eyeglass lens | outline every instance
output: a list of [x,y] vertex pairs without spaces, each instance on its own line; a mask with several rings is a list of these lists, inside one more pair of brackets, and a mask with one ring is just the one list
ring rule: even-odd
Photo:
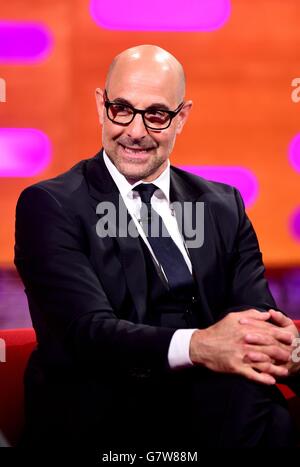
[[[108,111],[109,112],[109,116],[114,122],[122,124],[126,124],[131,122],[134,115],[134,111],[131,107],[120,104],[110,104]],[[165,126],[169,123],[170,115],[166,112],[162,110],[156,109],[150,109],[144,113],[144,119],[145,123],[151,127],[158,128]]]

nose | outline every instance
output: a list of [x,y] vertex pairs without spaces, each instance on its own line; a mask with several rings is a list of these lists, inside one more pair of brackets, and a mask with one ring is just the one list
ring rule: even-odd
[[131,137],[133,139],[140,139],[147,135],[148,133],[143,121],[142,115],[140,114],[136,114],[132,122],[126,127],[127,133],[127,135]]

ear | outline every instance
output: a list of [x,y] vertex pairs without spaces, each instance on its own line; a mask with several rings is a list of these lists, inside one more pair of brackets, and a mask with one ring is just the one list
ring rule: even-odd
[[95,92],[96,103],[99,119],[101,125],[103,125],[104,113],[104,100],[103,93],[104,95],[104,90],[97,88]]
[[191,100],[190,100],[186,102],[181,110],[178,115],[177,121],[176,134],[180,134],[186,122],[190,112],[193,104]]

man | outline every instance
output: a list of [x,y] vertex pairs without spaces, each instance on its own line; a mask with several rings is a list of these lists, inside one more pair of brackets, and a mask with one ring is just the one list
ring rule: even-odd
[[[177,135],[181,133],[193,103],[185,100],[185,78],[181,64],[168,52],[156,46],[145,45],[128,49],[117,56],[110,67],[104,89],[95,90],[104,149],[94,157],[80,162],[66,173],[28,188],[21,194],[17,207],[15,263],[24,283],[39,347],[31,357],[25,377],[27,421],[24,445],[87,443],[101,447],[161,442],[162,446],[178,441],[181,445],[229,447],[288,446],[293,443],[291,421],[283,399],[275,385],[276,381],[298,374],[299,366],[291,360],[292,342],[298,332],[291,320],[277,310],[263,275],[264,269],[256,237],[237,190],[229,186],[207,181],[170,166],[169,160]],[[200,215],[205,241],[190,243],[173,206],[176,202],[182,209],[185,227]]]

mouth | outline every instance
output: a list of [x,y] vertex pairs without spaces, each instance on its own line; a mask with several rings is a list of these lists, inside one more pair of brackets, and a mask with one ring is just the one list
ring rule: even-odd
[[153,150],[153,147],[150,148],[134,147],[125,146],[122,144],[119,145],[122,147],[124,153],[127,155],[135,157],[142,157],[146,155],[152,150]]

